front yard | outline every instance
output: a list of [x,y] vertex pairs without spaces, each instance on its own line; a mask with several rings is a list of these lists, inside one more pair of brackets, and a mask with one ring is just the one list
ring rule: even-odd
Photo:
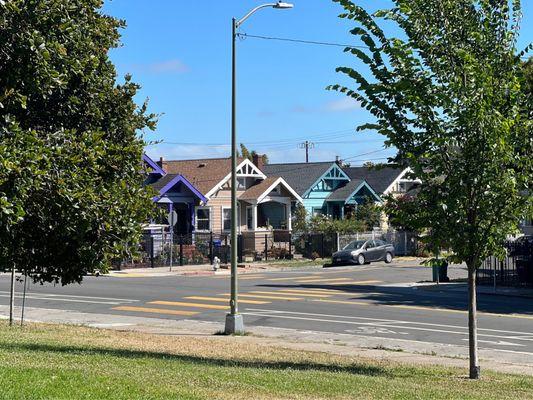
[[447,399],[530,399],[533,392],[533,377],[486,373],[481,381],[475,382],[466,379],[466,370],[433,367],[405,366],[324,354],[289,350],[255,344],[240,337],[173,337],[54,325],[32,325],[22,328],[9,328],[5,322],[0,322],[0,358],[2,365],[0,376],[0,399],[223,399]]

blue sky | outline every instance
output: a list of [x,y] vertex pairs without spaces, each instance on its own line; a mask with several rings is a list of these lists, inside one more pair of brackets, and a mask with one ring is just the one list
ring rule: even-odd
[[[200,1],[170,0],[106,0],[105,12],[126,21],[128,26],[122,33],[122,47],[112,51],[111,55],[120,76],[130,72],[142,88],[137,101],[149,98],[151,111],[162,114],[155,134],[148,134],[147,139],[163,142],[147,147],[147,153],[154,158],[176,159],[229,156],[230,124],[230,83],[231,17],[241,17],[251,8],[263,2],[252,0],[208,0]],[[315,143],[310,153],[310,161],[334,160],[337,155],[356,165],[368,160],[381,161],[395,153],[393,149],[383,149],[382,137],[373,132],[355,133],[355,127],[372,119],[368,112],[338,93],[325,91],[326,85],[344,82],[342,77],[334,71],[340,65],[359,66],[354,58],[343,54],[341,47],[319,46],[248,38],[238,42],[238,139],[259,152],[268,154],[272,162],[300,162],[305,160],[305,152],[297,145],[307,139]],[[348,32],[352,24],[338,18],[341,8],[329,0],[294,0],[295,8],[291,10],[264,9],[253,16],[240,29],[241,33],[347,44],[359,44]],[[533,1],[527,0],[523,3],[524,13],[521,46],[533,40]],[[359,4],[370,10],[388,6],[387,0],[358,0]]]

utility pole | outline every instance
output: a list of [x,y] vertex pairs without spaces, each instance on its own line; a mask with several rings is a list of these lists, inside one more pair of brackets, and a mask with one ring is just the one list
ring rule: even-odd
[[299,148],[305,148],[306,156],[306,163],[310,162],[309,161],[309,149],[315,148],[314,147],[314,143],[306,140],[305,142],[299,144]]

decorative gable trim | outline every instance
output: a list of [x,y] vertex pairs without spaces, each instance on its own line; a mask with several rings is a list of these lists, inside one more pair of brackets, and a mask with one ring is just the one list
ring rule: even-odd
[[366,181],[363,180],[360,185],[358,185],[355,189],[344,201],[347,205],[353,197],[364,187],[366,187],[370,192],[372,194],[376,201],[382,203],[382,199],[381,198]]
[[154,170],[150,173],[154,173],[159,174],[162,176],[166,175],[166,172],[154,161],[145,153],[143,153],[142,158],[142,160]]
[[387,188],[383,191],[383,195],[387,195],[394,187],[406,174],[411,173],[413,172],[411,168],[409,167],[407,167],[399,174]]
[[320,177],[305,191],[301,197],[304,198],[324,179],[332,180],[345,181],[350,181],[350,179],[346,173],[341,169],[337,163],[333,162],[330,167],[326,170],[324,174]]
[[[246,159],[237,165],[236,171],[237,173],[237,177],[252,177],[263,180],[266,179],[266,175],[259,170],[250,160]],[[209,198],[224,186],[231,178],[231,171],[227,175],[210,190],[206,193],[205,197]]]
[[281,185],[294,196],[294,197],[298,202],[303,203],[303,199],[294,190],[282,177],[279,177],[279,178],[275,180],[273,184],[271,184],[259,197],[258,196],[257,203],[259,203],[267,197],[272,191],[276,186]]
[[177,175],[159,191],[159,196],[154,197],[153,201],[157,201],[173,187],[177,184],[181,182],[197,197],[203,202],[207,202],[207,198],[192,185],[186,178],[181,175]]

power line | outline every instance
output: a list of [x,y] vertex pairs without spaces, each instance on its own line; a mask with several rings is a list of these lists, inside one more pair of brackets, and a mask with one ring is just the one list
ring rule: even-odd
[[326,42],[306,40],[301,39],[287,38],[267,36],[257,35],[253,35],[245,33],[239,33],[236,35],[242,39],[249,38],[254,38],[266,40],[284,41],[288,42],[308,44],[337,47],[352,48],[368,49],[368,46],[354,45],[350,45],[331,42]]
[[[237,36],[242,39],[251,38],[266,40],[283,41],[287,42],[307,44],[316,45],[336,47],[350,48],[363,49],[369,49],[369,46],[343,44],[332,42],[328,42],[316,41],[300,39],[279,37],[268,36],[260,35],[253,35],[245,33],[237,33]],[[528,60],[531,56],[523,56],[519,58],[524,60]]]

